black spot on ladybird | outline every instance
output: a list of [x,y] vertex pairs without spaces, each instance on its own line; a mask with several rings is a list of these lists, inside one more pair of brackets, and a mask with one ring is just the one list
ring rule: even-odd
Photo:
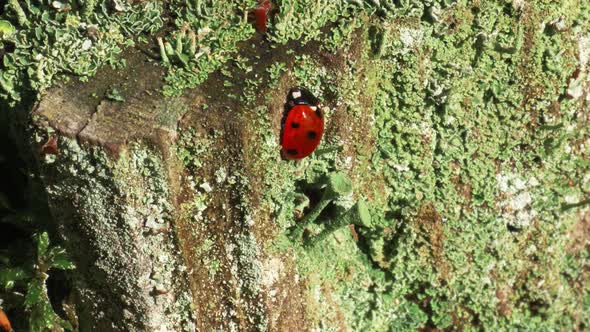
[[314,131],[308,131],[307,136],[310,139],[315,139],[317,137],[317,133]]
[[292,155],[297,155],[298,153],[296,149],[288,149],[287,152],[287,154]]
[[300,126],[300,124],[296,122],[291,122],[291,127],[294,128],[299,128]]

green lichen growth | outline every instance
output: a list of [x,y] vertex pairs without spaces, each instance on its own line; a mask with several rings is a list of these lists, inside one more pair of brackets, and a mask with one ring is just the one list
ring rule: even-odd
[[[67,74],[73,74],[85,80],[94,75],[100,66],[107,64],[114,66],[121,65],[119,56],[123,48],[135,44],[133,39],[144,33],[153,33],[162,27],[162,5],[158,2],[146,2],[133,6],[127,6],[118,10],[111,10],[106,2],[99,2],[95,14],[83,16],[79,10],[64,10],[26,1],[26,8],[16,12],[18,26],[11,40],[14,50],[2,52],[3,69],[0,75],[0,98],[12,102],[20,100],[23,93],[27,91],[42,91],[51,86],[53,82]],[[26,15],[28,23],[24,24],[22,15]],[[7,13],[5,17],[11,19],[11,13]],[[0,46],[7,47],[4,42]]]
[[[168,73],[165,79],[166,84],[163,90],[166,95],[179,95],[187,88],[193,88],[205,81],[210,73],[221,68],[224,63],[231,59],[237,50],[237,44],[250,38],[254,34],[254,29],[247,21],[247,12],[255,6],[255,1],[218,1],[214,2],[202,1],[189,2],[171,1],[170,6],[174,16],[174,21],[178,29],[169,40],[160,42],[161,52],[164,63],[168,65]],[[168,55],[173,55],[177,62],[170,61]]]
[[[378,200],[368,202],[373,224],[357,228],[364,238],[357,246],[344,228],[337,228],[311,249],[298,251],[299,271],[308,278],[311,293],[319,292],[321,304],[324,292],[315,288],[327,282],[335,289],[337,307],[346,310],[347,326],[355,330],[386,330],[461,327],[471,329],[574,328],[587,313],[583,310],[589,280],[580,273],[588,252],[570,254],[572,224],[582,216],[588,200],[588,155],[579,144],[588,140],[588,122],[579,116],[583,101],[563,98],[576,82],[570,79],[578,64],[578,44],[589,24],[587,6],[529,3],[525,9],[516,4],[488,2],[478,4],[437,2],[428,4],[409,2],[401,6],[358,3],[380,18],[372,19],[365,38],[375,38],[367,56],[374,58],[366,68],[351,68],[322,82],[330,73],[312,57],[300,56],[290,74],[309,85],[321,98],[334,93],[352,115],[373,114],[375,149],[369,158],[355,161],[370,164],[371,173],[352,176],[364,178],[382,174],[385,188],[355,187],[359,195],[379,196]],[[267,168],[269,177],[280,184],[269,186],[269,204],[275,207],[277,225],[286,230],[298,222],[292,212],[297,209],[299,189],[316,190],[322,175],[346,166],[338,155],[313,156],[297,165],[290,164]],[[354,71],[369,68],[368,94],[375,97],[369,109],[358,101],[365,93],[354,88]],[[330,310],[316,312],[317,327],[333,326],[337,321]],[[284,239],[276,239],[277,249],[290,250]],[[313,215],[314,205],[303,214]],[[295,188],[286,173],[298,183]],[[327,223],[339,220],[334,216]]]
[[[544,125],[552,111],[549,106],[559,100],[577,61],[574,56],[554,58],[548,50],[559,45],[571,43],[564,34],[552,34],[527,27],[527,23],[509,24],[521,19],[516,8],[486,2],[480,7],[465,5],[448,12],[450,16],[469,11],[462,21],[408,28],[395,27],[389,31],[389,42],[381,53],[384,77],[376,108],[379,152],[371,159],[395,190],[390,196],[387,210],[398,219],[381,219],[382,231],[392,227],[396,232],[385,236],[374,233],[372,257],[395,277],[412,270],[422,271],[415,279],[403,278],[394,285],[393,294],[411,294],[419,300],[428,299],[428,304],[422,310],[431,314],[426,324],[441,328],[457,324],[457,316],[467,320],[466,326],[522,328],[549,326],[574,324],[578,305],[570,306],[569,321],[557,313],[576,297],[542,296],[544,288],[550,295],[558,284],[568,292],[576,292],[572,284],[560,282],[538,287],[531,284],[533,279],[549,281],[563,266],[564,260],[550,252],[566,250],[569,214],[559,213],[566,183],[557,179],[564,168],[573,171],[572,176],[586,168],[577,166],[582,155],[557,149],[547,153],[547,142],[555,142],[552,131],[532,129]],[[586,127],[580,135],[587,130],[587,124],[568,116],[567,108],[576,107],[563,100],[559,117],[570,125]],[[550,24],[552,19],[541,15],[541,8],[525,14],[531,22]],[[479,35],[486,36],[482,46],[475,42],[471,48],[460,42]],[[414,236],[420,236],[433,248],[422,252]],[[543,244],[542,237],[560,235],[561,243]],[[544,64],[548,59],[560,61],[557,72]],[[408,68],[391,77],[386,74],[402,65]],[[539,249],[542,245],[544,254],[527,252],[526,247]],[[427,223],[437,226],[412,228],[412,223]],[[431,213],[420,212],[430,202],[434,203]],[[447,283],[444,287],[429,288],[433,281]],[[394,256],[386,246],[394,240],[396,245]],[[543,311],[544,321],[536,320],[538,310]],[[536,239],[525,244],[530,234],[536,234]],[[566,17],[577,17],[583,12],[574,12]],[[452,25],[453,33],[441,34]],[[522,49],[521,43],[529,43],[529,49]],[[429,54],[429,62],[424,62],[425,53]],[[525,277],[515,278],[519,273],[525,273]],[[576,29],[575,18],[570,23]],[[525,69],[526,75],[517,75]],[[519,257],[518,263],[510,257]]]
[[348,16],[352,6],[346,0],[322,0],[318,1],[312,0],[285,0],[276,2],[279,12],[277,16],[273,19],[269,38],[272,42],[280,44],[286,43],[290,40],[298,40],[304,43],[315,39],[319,39],[322,34],[322,28],[331,23],[338,21],[345,21]]
[[[223,81],[213,103],[199,111],[215,113],[220,108],[230,108],[231,115],[249,124],[236,140],[247,140],[240,153],[219,148],[220,141],[236,143],[227,133],[205,134],[189,127],[181,132],[175,153],[183,167],[188,198],[180,206],[182,216],[190,219],[191,236],[201,241],[190,250],[202,265],[209,281],[219,280],[227,270],[232,275],[230,303],[248,299],[247,315],[265,328],[264,308],[256,302],[264,291],[260,261],[263,254],[293,256],[298,273],[308,290],[308,317],[312,328],[375,331],[458,328],[468,330],[583,330],[590,317],[588,310],[589,275],[586,271],[589,249],[575,241],[588,235],[583,226],[590,196],[589,129],[587,116],[588,56],[590,9],[585,2],[509,1],[361,1],[290,0],[274,2],[267,36],[257,35],[247,18],[256,1],[202,1],[166,3],[174,26],[153,41],[167,70],[165,95],[178,95],[203,83],[217,69]],[[278,161],[277,112],[267,106],[285,91],[283,84],[304,85],[325,104],[326,134],[318,151],[300,162]],[[169,196],[165,183],[150,179],[162,173],[161,160],[151,158],[152,152],[135,152],[127,158],[119,179],[135,174],[131,165],[145,172],[137,181],[143,190],[126,197],[134,201],[146,198],[140,214],[155,217],[156,224],[166,224],[172,209],[161,201]],[[36,89],[48,86],[58,71],[53,69],[38,77],[23,68],[31,62],[41,68],[36,57],[14,66],[11,54],[1,82],[6,95],[18,96],[20,78],[30,77]],[[114,23],[106,54],[116,54],[124,36],[152,30],[131,23],[145,20],[110,21],[133,14],[135,6],[116,16],[102,13],[88,14],[95,6],[89,1],[84,17]],[[222,249],[214,224],[226,222],[206,214],[216,205],[221,189],[231,188],[232,231],[238,230]],[[5,36],[23,50],[22,36],[32,39],[35,12],[21,15],[14,8],[9,20],[18,32]],[[347,194],[337,200],[322,199],[326,178],[338,173],[351,182]],[[281,61],[247,77],[258,66],[243,54],[256,53],[256,47],[275,49]],[[58,26],[77,27],[83,20],[75,13],[52,13],[49,20]],[[104,218],[107,204],[97,204],[111,193],[99,186],[100,194],[87,193],[87,205]],[[89,172],[93,164],[81,158],[71,172]],[[82,64],[69,71],[85,76],[94,73]],[[271,235],[260,236],[256,223],[265,223]],[[84,46],[85,35],[74,35],[72,45]],[[236,100],[248,106],[236,109],[226,106]],[[208,172],[226,156],[227,166]],[[79,53],[66,61],[67,65],[78,62]],[[309,235],[288,237],[294,229]],[[154,3],[152,19],[162,10]]]
[[6,40],[10,37],[15,33],[15,29],[14,27],[9,21],[5,20],[0,20],[0,40]]
[[314,222],[319,216],[322,211],[332,202],[351,194],[352,190],[352,184],[349,178],[345,174],[339,173],[333,173],[328,175],[324,181],[324,187],[322,195],[320,199],[311,211],[309,211],[303,219],[299,221],[293,235],[294,239],[300,239],[304,228]]

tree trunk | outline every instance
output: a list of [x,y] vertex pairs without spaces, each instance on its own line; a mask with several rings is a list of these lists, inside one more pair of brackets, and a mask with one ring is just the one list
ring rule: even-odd
[[[73,285],[81,331],[101,331],[258,330],[306,330],[306,286],[301,282],[290,251],[280,253],[268,251],[268,244],[277,237],[277,226],[268,206],[263,205],[261,198],[268,186],[258,156],[263,143],[252,126],[258,123],[255,115],[244,106],[227,98],[220,78],[214,75],[202,86],[179,97],[165,97],[160,94],[163,70],[138,51],[130,50],[126,56],[128,64],[124,70],[104,69],[88,83],[71,80],[47,91],[32,111],[30,139],[56,228],[77,266]],[[291,79],[285,74],[278,85],[258,92],[258,99],[265,102],[278,139],[284,101]],[[285,59],[284,49],[267,53],[270,61],[279,56]],[[275,140],[276,163],[282,162]],[[344,61],[330,55],[329,63]]]
[[[172,50],[171,59],[152,60],[146,51],[127,49],[125,69],[102,68],[88,83],[74,78],[55,85],[23,113],[27,126],[18,133],[36,172],[52,217],[52,228],[76,263],[71,282],[72,295],[64,300],[74,308],[80,331],[303,331],[320,329],[368,331],[458,329],[584,330],[588,320],[588,299],[589,170],[590,36],[587,32],[588,8],[571,1],[564,8],[543,2],[411,2],[346,1],[346,12],[332,13],[334,22],[315,15],[330,2],[297,1],[297,7],[280,1],[267,36],[251,35],[231,60],[196,88],[175,97],[162,95],[164,81],[184,78],[179,68],[191,65],[191,79],[199,75],[197,55],[213,57],[208,66],[234,49],[221,47],[214,52],[206,45],[195,54],[198,33],[181,24],[163,40],[193,49],[189,55]],[[313,157],[297,162],[281,160],[279,143],[288,89],[303,84],[322,93],[327,131]],[[320,43],[305,41],[321,33],[302,34],[291,29],[301,18],[321,25],[328,37]],[[335,173],[346,182],[346,195],[326,202],[327,179]],[[221,34],[206,41],[214,46]],[[167,75],[159,60],[170,65]]]

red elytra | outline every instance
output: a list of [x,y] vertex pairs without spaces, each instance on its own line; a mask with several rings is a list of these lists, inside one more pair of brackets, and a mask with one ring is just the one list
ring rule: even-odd
[[271,8],[271,2],[268,0],[263,0],[261,1],[260,1],[257,7],[254,11],[255,20],[255,24],[257,31],[264,34],[267,30],[267,15]]
[[306,104],[299,104],[294,106],[289,110],[284,124],[281,142],[282,148],[282,154],[285,159],[301,159],[311,154],[319,144],[324,130],[324,120],[319,106],[315,106]]
[[0,310],[0,331],[5,332],[3,331],[8,332],[12,331],[12,328],[9,320],[7,316],[3,310],[1,308]]

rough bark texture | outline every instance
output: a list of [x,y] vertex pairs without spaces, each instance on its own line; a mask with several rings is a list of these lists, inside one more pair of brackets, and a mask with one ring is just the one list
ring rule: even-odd
[[[213,77],[199,89],[190,91],[181,97],[163,97],[158,89],[162,84],[162,70],[137,51],[131,49],[126,56],[128,64],[125,70],[104,69],[89,84],[73,80],[48,90],[33,110],[33,151],[37,151],[40,171],[57,229],[77,265],[74,286],[82,330],[162,331],[199,329],[283,330],[304,329],[306,324],[305,291],[290,255],[265,253],[262,241],[274,232],[273,221],[260,205],[261,187],[256,185],[256,152],[247,123],[255,119],[240,104],[227,99],[220,81]],[[284,83],[276,92],[277,96],[269,109],[275,119],[280,119],[286,87]],[[55,151],[45,151],[48,140],[58,142]],[[117,90],[117,100],[95,97],[108,95]],[[197,178],[206,180],[200,188],[195,188]],[[212,107],[203,109],[205,101]],[[185,130],[180,138],[178,130]]]
[[[162,71],[138,52],[129,54],[129,65],[125,71],[104,70],[90,84],[83,84],[75,80],[48,90],[33,111],[34,151],[38,151],[40,171],[56,226],[77,266],[75,286],[82,330],[116,331],[177,330],[193,326],[192,295],[189,291],[186,264],[181,253],[174,228],[175,214],[174,206],[178,190],[179,168],[170,153],[176,137],[176,122],[181,115],[179,111],[180,99],[162,100],[157,92]],[[92,95],[104,95],[112,88],[119,89],[126,101],[115,101],[97,98]],[[58,142],[56,151],[43,151],[42,147],[49,139]]]
[[[121,56],[128,61],[125,69],[102,68],[87,84],[75,79],[48,88],[31,110],[26,137],[47,197],[56,231],[78,267],[72,271],[75,309],[81,331],[341,330],[376,331],[460,329],[509,330],[587,330],[590,287],[588,209],[590,190],[590,9],[585,1],[411,1],[277,0],[270,13],[267,35],[256,34],[240,1],[214,1],[147,3],[95,18],[126,31],[147,31],[149,17],[167,16],[163,31],[141,52],[131,47]],[[324,104],[326,127],[320,148],[311,156],[298,162],[280,160],[279,140],[287,90],[298,84],[308,87]],[[30,45],[22,41],[6,75],[14,82],[25,75],[23,65],[34,62],[39,79],[55,74],[56,68],[93,74],[85,59],[106,59],[98,42],[87,53],[64,54],[70,65],[62,68],[55,57],[36,57],[25,52]],[[332,201],[323,201],[327,179],[336,174],[350,182],[352,192]],[[344,216],[365,201],[371,221],[356,224]],[[325,207],[297,239],[292,232],[316,205]],[[72,18],[44,41],[71,32]],[[83,45],[90,26],[79,25],[86,35],[74,38],[73,45]],[[134,17],[143,7],[150,15]],[[117,42],[106,40],[114,53]],[[19,92],[4,90],[16,99]],[[31,28],[29,39],[38,38]]]

